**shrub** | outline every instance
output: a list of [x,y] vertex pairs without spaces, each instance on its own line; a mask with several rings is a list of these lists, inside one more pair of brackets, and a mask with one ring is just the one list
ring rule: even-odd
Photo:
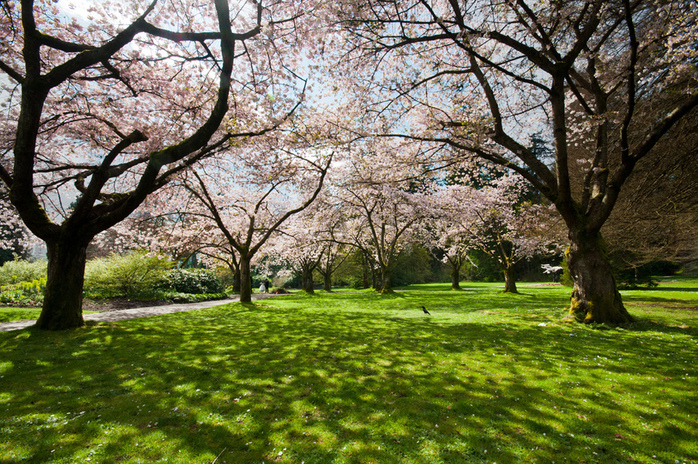
[[205,301],[214,300],[227,299],[228,295],[224,293],[193,294],[187,293],[172,292],[166,294],[166,299],[175,303],[188,303],[201,302]]
[[0,286],[0,302],[4,304],[10,304],[24,306],[32,306],[41,305],[43,301],[46,282],[46,278],[43,277],[32,281],[21,282],[14,284]]
[[6,262],[0,267],[0,286],[15,284],[21,282],[32,282],[36,280],[45,279],[47,275],[47,263],[45,260],[35,261],[28,261],[20,259]]
[[225,288],[222,282],[213,271],[206,269],[175,269],[168,272],[160,286],[178,293],[193,294],[209,294],[222,293]]
[[563,286],[570,287],[574,287],[574,282],[572,277],[570,274],[567,263],[567,253],[566,251],[561,265],[563,269],[562,275],[560,277],[560,282]]
[[87,263],[85,279],[85,293],[92,298],[126,297],[131,298],[152,294],[154,289],[163,279],[172,266],[172,262],[162,255],[154,255],[146,250],[139,250],[123,255],[113,254],[106,258],[97,258]]

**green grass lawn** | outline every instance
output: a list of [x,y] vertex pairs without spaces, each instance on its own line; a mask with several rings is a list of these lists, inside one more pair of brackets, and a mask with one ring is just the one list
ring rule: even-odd
[[4,307],[0,307],[0,323],[14,321],[25,320],[38,319],[41,312],[41,308],[24,308]]
[[[38,319],[41,313],[41,308],[27,308],[5,307],[0,307],[0,323],[14,321]],[[88,314],[96,311],[83,311],[83,314]]]
[[[425,286],[386,296],[369,292],[282,296],[246,306],[238,304],[112,324],[102,323],[59,334],[27,330],[0,334],[0,462],[201,463],[364,463],[653,462],[698,462],[698,282],[664,283],[656,290],[624,292],[625,303],[640,322],[621,328],[585,326],[561,322],[570,289],[520,286],[521,295],[506,295],[498,288],[466,285],[464,292],[449,291],[446,285]],[[432,312],[431,318],[420,311],[423,304]]]

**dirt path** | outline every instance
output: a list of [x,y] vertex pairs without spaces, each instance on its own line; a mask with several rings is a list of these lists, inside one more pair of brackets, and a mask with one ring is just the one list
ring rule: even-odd
[[[169,314],[178,312],[209,308],[239,301],[239,296],[234,296],[233,298],[225,300],[216,300],[193,303],[170,304],[150,307],[146,307],[91,313],[82,315],[85,321],[112,322]],[[35,324],[37,320],[26,320],[0,323],[0,332],[4,332],[24,329]],[[278,295],[272,294],[257,294],[252,296],[252,300],[257,300],[272,297]]]

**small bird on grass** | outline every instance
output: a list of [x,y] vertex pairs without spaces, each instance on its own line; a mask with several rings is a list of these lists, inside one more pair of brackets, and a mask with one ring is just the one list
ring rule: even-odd
[[423,306],[422,305],[422,309],[425,314],[430,315],[431,315],[429,311]]

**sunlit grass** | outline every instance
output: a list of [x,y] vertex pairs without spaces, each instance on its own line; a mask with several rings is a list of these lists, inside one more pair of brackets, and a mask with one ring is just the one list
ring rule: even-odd
[[[506,295],[498,288],[465,285],[463,292],[450,291],[446,285],[382,295],[367,292],[284,296],[246,305],[239,304],[112,324],[89,324],[86,328],[63,333],[47,333],[30,330],[0,334],[0,462],[93,462],[262,463],[304,463],[665,462],[698,461],[698,406],[697,402],[698,316],[695,282],[683,290],[667,281],[659,289],[623,293],[630,311],[640,321],[627,327],[590,327],[561,322],[570,290],[558,287],[520,287],[520,295]],[[431,310],[431,318],[420,311],[421,304]]]
[[37,319],[41,313],[41,309],[35,308],[22,308],[4,307],[0,307],[0,323],[5,322],[24,320]]
[[[26,320],[38,319],[41,313],[41,308],[26,308],[4,307],[0,307],[0,323],[6,322]],[[95,311],[84,311],[83,314],[88,314]]]

